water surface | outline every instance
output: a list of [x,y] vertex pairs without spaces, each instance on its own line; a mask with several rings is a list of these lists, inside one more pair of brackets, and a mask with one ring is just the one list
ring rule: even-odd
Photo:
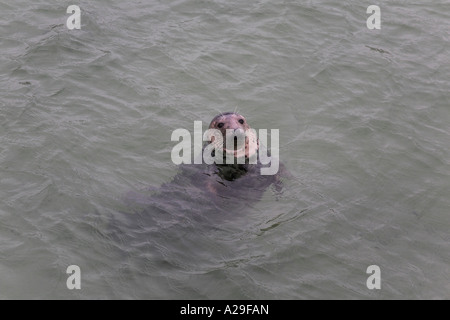
[[[67,30],[67,3],[20,0],[0,4],[0,298],[115,299],[450,299],[450,154],[450,57],[450,5],[445,1],[379,1],[382,17],[381,30],[368,30],[366,24],[368,4],[355,1],[185,1],[77,1],[81,9],[81,30]],[[269,187],[259,201],[225,201],[219,206],[193,193],[194,187],[159,189],[177,174],[178,167],[171,162],[172,130],[184,127],[192,132],[194,120],[208,123],[216,113],[238,109],[254,128],[280,129],[280,158],[292,174],[281,194]],[[75,264],[82,270],[82,290],[66,289],[66,267]],[[381,267],[382,290],[368,290],[366,268],[372,264]],[[149,191],[159,202],[130,204],[123,201],[125,194]]]

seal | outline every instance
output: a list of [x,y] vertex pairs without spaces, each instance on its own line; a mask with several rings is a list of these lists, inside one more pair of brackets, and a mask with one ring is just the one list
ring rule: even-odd
[[[209,126],[209,129],[215,129],[221,131],[223,145],[216,145],[215,147],[220,149],[224,152],[224,157],[231,155],[236,159],[244,157],[246,162],[249,162],[250,157],[254,156],[259,148],[259,142],[254,131],[252,131],[246,119],[240,114],[233,112],[228,112],[217,115],[213,118]],[[214,143],[214,136],[212,136],[207,144]],[[232,146],[229,146],[230,142],[232,142]]]
[[[216,177],[216,179],[211,179],[205,183],[207,190],[213,194],[223,197],[227,195],[230,197],[247,195],[251,198],[259,198],[266,189],[268,187],[273,184],[276,190],[280,191],[282,187],[282,183],[279,174],[263,176],[260,172],[262,167],[266,166],[261,163],[260,154],[264,153],[270,157],[270,151],[265,146],[261,145],[257,138],[256,133],[250,126],[245,117],[238,113],[234,112],[226,112],[215,116],[210,123],[209,129],[217,129],[221,134],[222,138],[218,142],[213,135],[205,144],[203,150],[209,146],[213,150],[211,156],[214,157],[217,150],[222,151],[223,157],[222,161],[209,165],[206,170],[206,174],[211,177]],[[284,166],[280,165],[280,173],[284,175],[286,171]],[[230,159],[233,160],[230,164]]]
[[216,160],[212,163],[207,163],[203,161],[197,161],[198,164],[181,164],[177,173],[171,181],[162,185],[153,196],[149,197],[130,194],[129,200],[135,203],[155,206],[167,212],[180,212],[190,208],[196,210],[192,205],[192,201],[196,201],[205,212],[210,205],[214,206],[214,211],[221,210],[230,212],[229,207],[246,205],[259,200],[267,189],[272,186],[276,193],[280,193],[283,187],[282,178],[291,176],[281,163],[279,163],[279,171],[273,175],[261,175],[261,168],[268,168],[271,164],[263,164],[260,157],[263,153],[272,159],[270,152],[257,138],[256,131],[252,129],[244,116],[235,112],[224,112],[214,117],[211,121],[209,127],[213,133],[206,140],[200,158],[211,151],[211,157]]
[[[217,174],[225,180],[232,181],[247,173],[251,169],[250,160],[257,156],[257,152],[259,149],[259,140],[257,139],[255,131],[252,130],[244,116],[234,112],[226,112],[218,115],[213,118],[208,129],[214,129],[219,131],[221,135],[221,139],[216,140],[214,136],[210,136],[208,140],[205,144],[204,149],[210,145],[212,150],[211,156],[215,157],[217,151],[221,152],[223,157],[222,161],[216,162]],[[257,165],[257,162],[252,163]]]
[[[229,229],[220,229],[222,223],[239,215],[247,214],[254,203],[258,202],[270,187],[274,189],[274,194],[277,199],[283,187],[282,181],[285,171],[280,162],[277,172],[273,174],[263,175],[261,169],[273,166],[265,164],[267,159],[260,159],[261,155],[266,155],[273,160],[278,152],[274,151],[272,157],[264,144],[262,136],[260,142],[244,116],[234,112],[226,112],[215,116],[210,123],[209,129],[214,129],[210,137],[203,135],[205,142],[201,156],[203,160],[210,151],[214,162],[198,161],[177,165],[177,172],[171,180],[159,186],[155,186],[141,192],[129,192],[126,197],[127,211],[116,219],[109,235],[117,242],[117,248],[122,248],[126,258],[139,256],[129,254],[129,249],[145,252],[143,256],[146,260],[150,253],[153,260],[168,263],[178,263],[182,253],[191,254],[202,250],[188,250],[191,245],[204,240],[208,240],[211,234],[205,230],[219,231],[219,235]],[[172,247],[177,250],[165,250]],[[196,238],[196,232],[201,238]],[[174,243],[179,246],[174,248]],[[205,258],[200,255],[199,259]]]

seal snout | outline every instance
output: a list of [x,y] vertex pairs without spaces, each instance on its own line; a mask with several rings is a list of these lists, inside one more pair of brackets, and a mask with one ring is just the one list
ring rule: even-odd
[[[232,112],[228,112],[226,113],[222,113],[213,118],[210,124],[209,128],[219,130],[222,134],[223,140],[223,144],[222,148],[225,152],[234,154],[235,157],[241,157],[250,155],[255,153],[258,148],[258,143],[257,138],[250,133],[251,139],[249,139],[249,130],[250,128],[245,118],[240,114]],[[213,142],[214,140],[209,141]]]
[[245,135],[245,131],[241,128],[240,128],[232,130],[232,134],[234,143],[234,150],[242,149],[245,145],[246,139]]

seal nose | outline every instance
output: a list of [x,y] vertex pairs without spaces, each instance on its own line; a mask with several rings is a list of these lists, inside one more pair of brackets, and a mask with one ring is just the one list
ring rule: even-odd
[[234,130],[234,132],[235,136],[240,137],[244,136],[245,134],[244,130],[242,128],[238,128]]
[[229,136],[231,135],[238,138],[245,136],[245,131],[241,128],[236,128],[238,129],[234,129],[228,130],[227,128],[227,136]]
[[245,144],[246,139],[245,132],[242,128],[239,128],[235,129],[227,129],[226,135],[226,139],[224,139],[224,148],[227,144],[227,140],[230,144],[231,142],[231,146],[225,147],[228,149],[232,149],[237,150],[242,148],[246,145]]
[[234,137],[235,149],[242,148],[245,143],[245,131],[241,128],[239,128],[234,130]]

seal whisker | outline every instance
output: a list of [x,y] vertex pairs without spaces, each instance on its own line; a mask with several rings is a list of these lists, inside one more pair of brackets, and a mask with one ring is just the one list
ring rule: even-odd
[[223,115],[223,111],[222,113],[218,108],[214,107],[213,108],[221,115]]

